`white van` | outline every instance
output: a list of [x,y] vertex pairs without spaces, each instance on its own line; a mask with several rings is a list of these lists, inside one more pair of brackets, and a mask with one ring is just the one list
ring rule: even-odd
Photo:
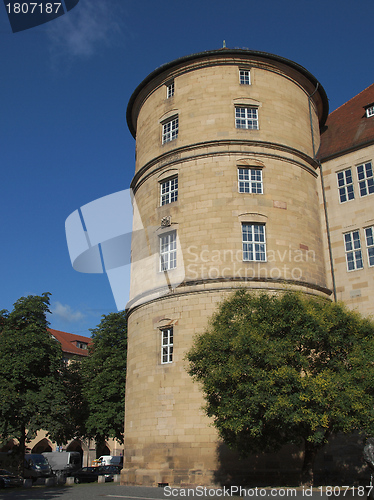
[[94,461],[96,465],[100,466],[101,465],[112,465],[117,466],[121,468],[123,467],[123,456],[117,456],[105,455],[100,457]]
[[72,475],[76,471],[81,468],[82,462],[81,456],[79,452],[68,452],[44,452],[42,456],[46,457],[54,473],[61,474],[68,476]]

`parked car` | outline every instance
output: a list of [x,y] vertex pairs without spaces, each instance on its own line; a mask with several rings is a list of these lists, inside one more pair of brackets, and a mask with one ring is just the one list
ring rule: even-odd
[[11,487],[18,487],[23,485],[23,479],[22,477],[4,469],[0,469],[0,488]]
[[100,466],[100,469],[106,473],[107,474],[112,476],[121,474],[122,467],[121,466],[113,465],[103,465],[105,466]]
[[106,466],[90,467],[84,467],[73,473],[74,483],[93,482],[97,481],[99,476],[105,476],[105,482],[113,481],[113,476],[116,474],[120,474],[121,469],[119,467],[110,465],[104,465]]

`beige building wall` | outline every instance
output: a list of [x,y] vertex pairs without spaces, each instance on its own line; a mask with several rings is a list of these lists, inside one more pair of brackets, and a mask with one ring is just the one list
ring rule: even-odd
[[[308,96],[315,92],[316,83],[307,78],[308,72],[292,62],[296,69],[301,68],[305,74],[297,71],[281,58],[272,59],[264,55],[247,57],[243,53],[248,51],[215,51],[215,56],[204,56],[194,59],[182,58],[180,63],[165,65],[165,70],[153,78],[147,77],[140,90],[134,93],[128,112],[130,128],[136,135],[136,172],[161,155],[208,141],[241,140],[248,141],[248,131],[235,129],[235,105],[250,105],[257,106],[259,110],[259,130],[252,130],[250,140],[260,140],[296,149],[300,153],[312,154],[312,144]],[[170,116],[179,115],[180,129],[177,140],[164,144],[161,140],[161,123]],[[324,112],[321,95],[318,91],[312,98],[312,116],[315,146],[319,147],[319,130],[318,123]],[[250,70],[251,85],[239,85],[239,69]],[[167,99],[167,85],[174,80],[174,96]]]
[[[195,335],[203,332],[221,300],[234,289],[244,287],[279,291],[293,289],[326,297],[332,293],[327,287],[318,193],[318,165],[312,156],[319,143],[319,125],[327,115],[327,100],[322,88],[315,92],[317,82],[307,71],[291,62],[268,54],[236,50],[222,50],[174,61],[151,74],[136,90],[129,103],[128,123],[137,141],[136,170],[132,185],[135,197],[134,230],[132,248],[132,269],[128,333],[128,354],[125,421],[125,461],[122,482],[141,484],[213,484],[220,465],[217,453],[219,443],[214,429],[202,410],[203,399],[198,387],[187,374],[184,357]],[[266,259],[243,261],[242,224],[265,228]],[[164,272],[160,270],[160,239],[172,232],[177,236],[177,267]],[[254,193],[239,192],[238,169],[255,170],[262,179],[262,191]],[[258,129],[240,129],[235,126],[235,106],[256,108],[258,112]],[[163,182],[178,177],[178,200],[160,206],[160,190]],[[172,328],[174,339],[172,362],[164,364],[161,360],[163,330]],[[178,137],[162,145],[163,123],[178,116]],[[239,84],[239,71],[250,71],[250,85]],[[174,82],[174,96],[167,98],[167,86]]]
[[[357,172],[357,166],[370,162],[373,164],[374,154],[374,146],[372,145],[332,159],[323,163],[323,174],[331,243],[337,300],[342,301],[350,308],[356,310],[362,314],[368,316],[373,316],[373,307],[372,298],[374,294],[374,264],[370,265],[365,229],[372,227],[374,232],[374,194],[369,194],[365,196],[360,196]],[[345,233],[358,232],[360,239],[360,248],[362,259],[362,268],[348,270],[345,243]],[[354,193],[354,198],[341,203],[338,186],[337,173],[351,168]],[[332,279],[329,250],[326,231],[325,232],[325,250],[327,269],[329,282],[328,286],[332,288]]]
[[[95,440],[83,439],[75,438],[77,439],[72,439],[65,443],[60,447],[61,451],[77,451],[81,453],[82,461],[82,466],[91,466],[93,462],[97,457],[98,454],[108,454],[116,456],[124,455],[124,445],[114,439],[109,439],[105,442],[106,452],[102,453],[97,449]],[[26,443],[26,447],[29,453],[33,453],[40,454],[49,451],[57,451],[58,446],[57,443],[51,440],[46,431],[40,429],[32,440]]]

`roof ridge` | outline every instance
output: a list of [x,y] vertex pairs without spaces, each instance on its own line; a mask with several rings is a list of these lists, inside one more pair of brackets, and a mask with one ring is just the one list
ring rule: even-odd
[[331,113],[326,122],[326,126],[321,135],[321,144],[319,152],[319,158],[325,161],[335,155],[341,155],[349,151],[364,147],[374,142],[374,119],[367,116],[365,110],[367,105],[374,101],[374,83],[373,83],[360,92]]
[[353,100],[357,98],[362,94],[367,91],[370,87],[374,86],[374,83],[371,84],[360,92],[344,103],[342,104],[328,115],[330,116],[348,104]]
[[51,332],[53,335],[53,332],[56,332],[65,335],[76,337],[82,339],[87,339],[85,340],[89,343],[91,340],[92,342],[92,337],[88,337],[74,333],[66,332],[63,331],[50,328],[46,329]]

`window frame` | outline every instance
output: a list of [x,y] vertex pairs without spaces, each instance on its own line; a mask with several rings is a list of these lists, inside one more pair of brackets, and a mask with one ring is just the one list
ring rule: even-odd
[[[160,181],[160,206],[162,206],[178,201],[178,174],[171,177]],[[168,189],[167,191],[163,191],[164,187]]]
[[166,85],[166,93],[167,99],[172,99],[170,98],[174,97],[175,91],[175,84],[174,80],[169,82]]
[[[244,167],[238,166],[238,192],[245,194],[264,194],[263,184],[263,180],[262,169],[255,167]],[[244,171],[251,172],[250,177],[248,174],[248,179],[241,178],[241,174],[244,174]],[[259,175],[261,179],[256,179],[252,178],[252,171],[258,176]],[[258,191],[258,186],[260,186],[261,191]],[[245,189],[248,185],[248,190]]]
[[[235,105],[235,128],[240,130],[259,130],[259,118],[258,107],[253,105],[249,106],[245,105]],[[244,116],[238,116],[238,112],[242,113],[242,110],[244,110]],[[256,116],[251,116],[254,112]],[[245,122],[243,127],[241,122]],[[238,126],[239,122],[241,124]]]
[[[266,243],[266,224],[250,222],[242,222],[242,242],[243,262],[267,262]],[[246,227],[251,227],[251,232],[250,230],[252,240],[245,240],[245,235],[244,228]],[[264,240],[255,240],[259,235]],[[263,254],[264,258],[257,258]],[[250,254],[252,254],[252,258],[248,258]],[[261,232],[257,231],[261,227]],[[256,250],[256,246],[261,247]],[[248,247],[252,246],[251,251]],[[249,236],[249,232],[247,232],[247,236]]]
[[[360,196],[361,198],[369,195],[374,194],[374,176],[373,165],[371,161],[368,161],[356,166],[357,177]],[[368,177],[367,174],[369,168],[371,172],[371,176]],[[362,173],[358,170],[362,168]],[[365,191],[364,193],[363,195],[363,191]]]
[[[347,269],[347,272],[350,272],[362,269],[364,268],[363,261],[361,240],[360,235],[360,231],[357,229],[343,234],[344,246]],[[361,266],[356,265],[359,262],[361,262]],[[358,242],[358,246],[355,246],[355,242]],[[347,240],[349,236],[349,241]],[[355,235],[357,236],[355,239]],[[353,266],[349,265],[353,264]]]
[[373,116],[374,116],[374,105],[371,105],[366,108],[366,117],[369,118]]
[[173,326],[169,327],[160,329],[161,333],[161,364],[171,364],[173,361],[173,349],[174,345],[173,340],[174,335]]
[[[367,252],[368,264],[369,268],[374,266],[374,226],[370,226],[365,228],[364,227],[365,235],[365,240]],[[369,230],[371,233],[370,237],[368,234]]]
[[[351,201],[355,199],[354,183],[353,180],[352,169],[350,166],[349,168],[336,172],[337,186],[338,186],[339,202],[344,203]],[[351,182],[347,182],[347,173],[350,172],[350,176]],[[339,179],[339,175],[343,176],[343,178]],[[343,182],[341,185],[340,181],[342,180]],[[344,197],[347,199],[342,199]],[[351,186],[351,190],[349,189]]]
[[239,68],[239,81],[240,85],[251,85],[251,72],[249,69]]
[[177,237],[176,230],[172,230],[159,235],[159,271],[161,272],[170,271],[177,268]]
[[178,138],[179,130],[179,116],[177,115],[172,116],[174,117],[169,118],[165,121],[162,124],[162,144],[166,144],[175,140]]

